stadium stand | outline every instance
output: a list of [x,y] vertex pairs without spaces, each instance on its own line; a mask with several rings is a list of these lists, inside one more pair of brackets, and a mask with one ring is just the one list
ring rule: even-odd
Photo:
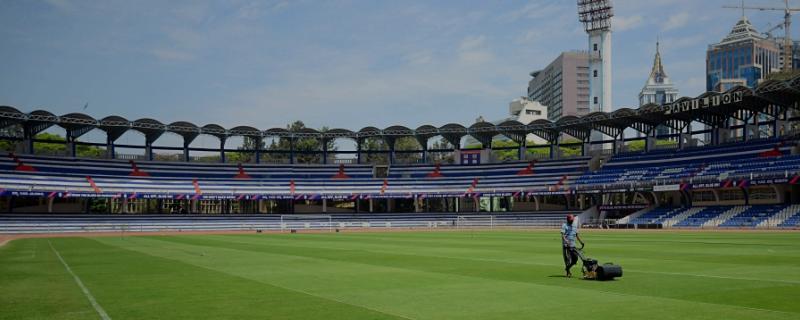
[[647,212],[636,218],[630,220],[629,224],[664,224],[674,227],[696,228],[700,227],[707,228],[726,227],[744,228],[791,227],[796,226],[797,222],[790,219],[799,217],[800,205],[753,205],[751,206],[716,206],[694,207],[659,207]]
[[[67,212],[161,213],[176,204],[194,213],[227,214],[219,220],[196,220],[179,217],[175,225],[167,218],[144,217],[153,225],[181,226],[185,222],[199,228],[211,221],[216,229],[226,222],[240,225],[270,223],[276,214],[295,213],[295,205],[304,202],[301,212],[326,214],[329,200],[338,208],[357,215],[353,223],[390,224],[412,221],[424,226],[454,219],[459,212],[504,211],[512,200],[522,204],[514,215],[504,215],[496,221],[548,219],[548,210],[569,211],[596,219],[621,220],[620,225],[654,225],[658,227],[797,228],[800,220],[800,154],[797,112],[800,108],[800,75],[787,80],[766,80],[754,89],[738,86],[724,92],[708,92],[694,98],[685,97],[666,105],[647,104],[635,110],[624,108],[609,113],[595,112],[581,117],[565,116],[557,121],[539,120],[527,124],[511,121],[495,124],[481,121],[467,127],[453,122],[440,127],[425,124],[415,129],[404,127],[318,130],[275,128],[264,130],[242,125],[228,129],[211,123],[200,127],[185,121],[164,124],[154,119],[127,120],[114,115],[99,119],[78,112],[59,116],[41,109],[26,114],[10,106],[0,106],[0,129],[6,129],[7,149],[16,151],[0,158],[0,207],[7,212],[54,212],[54,202]],[[225,149],[225,142],[232,136],[262,142],[270,138],[277,148]],[[22,226],[26,221],[38,225],[52,218],[61,223],[70,222],[53,216],[27,218],[11,214],[0,225]],[[129,130],[144,134],[144,145],[116,145],[116,141]],[[191,142],[201,134],[219,139],[219,148],[191,148]],[[355,141],[355,151],[328,151],[327,143],[339,138]],[[65,130],[64,141],[42,140],[36,136],[55,126]],[[153,146],[165,132],[182,137],[182,146]],[[59,156],[37,155],[37,144],[63,144]],[[81,142],[77,139],[95,129],[105,134],[104,143]],[[419,150],[394,150],[400,137],[418,142]],[[76,158],[78,146],[93,148],[102,159]],[[322,150],[297,149],[293,142],[299,139],[315,140]],[[644,140],[643,152],[620,153],[631,140]],[[493,141],[499,134],[519,145],[494,149]],[[226,163],[226,153],[248,154],[246,163]],[[202,159],[218,159],[221,163],[196,163],[190,153],[216,154]],[[483,150],[463,149],[461,143],[468,136],[478,141]],[[235,218],[227,213],[271,213],[264,217]],[[546,140],[549,145],[527,146],[530,134]],[[143,150],[144,154],[127,155],[116,152],[116,147]],[[437,136],[447,149],[427,149]],[[643,138],[624,139],[627,130],[642,132]],[[450,164],[434,163],[431,154],[444,155]],[[541,155],[542,149],[549,149],[548,160],[524,161]],[[360,216],[365,212],[389,212],[397,216]],[[382,141],[380,150],[365,145],[365,141]],[[245,210],[229,210],[233,203],[250,206]],[[337,223],[349,222],[348,216],[336,215]],[[671,134],[663,135],[657,127],[669,127]],[[507,161],[509,150],[520,161]],[[157,158],[181,160],[173,162],[151,161]],[[596,140],[598,132],[613,139]],[[219,205],[228,209],[197,209]],[[169,150],[156,158],[154,150]],[[88,209],[95,204],[105,209],[95,211]],[[300,161],[296,154],[313,155]],[[705,129],[695,130],[696,123],[704,124]],[[659,149],[667,139],[670,148]],[[262,164],[262,159],[282,164]],[[147,160],[115,160],[115,157]],[[89,220],[106,218],[90,215]]]
[[730,206],[715,206],[713,207],[701,207],[700,206],[701,210],[672,225],[672,226],[677,227],[700,227],[705,225],[705,224],[713,219],[715,219],[724,213],[734,208]]
[[782,222],[778,224],[778,227],[787,228],[791,228],[800,227],[800,213],[796,213],[788,218]]
[[756,177],[767,178],[779,176],[786,176],[800,172],[800,157],[789,154],[792,146],[789,142],[773,139],[766,139],[745,143],[738,143],[685,150],[660,151],[653,154],[622,155],[612,157],[600,170],[586,173],[575,182],[578,189],[587,189],[594,185],[610,187],[634,183],[642,184],[665,184],[686,182],[690,179],[699,182],[741,178],[752,179]]
[[[349,165],[343,168],[349,177],[345,179],[336,178],[340,166],[282,166],[249,164],[242,167],[249,176],[246,180],[234,178],[239,172],[239,166],[230,164],[156,163],[138,163],[135,170],[127,162],[110,160],[84,160],[21,156],[21,160],[36,171],[15,171],[16,164],[8,159],[0,162],[0,184],[6,189],[48,192],[91,193],[98,189],[105,193],[196,194],[198,187],[205,195],[256,194],[290,194],[292,183],[296,194],[344,194],[413,193],[427,192],[434,193],[511,192],[565,188],[586,170],[585,159],[570,160],[566,166],[564,162],[544,161],[535,163],[532,174],[517,174],[528,166],[528,162],[519,162],[491,165],[444,167],[441,177],[426,179],[425,175],[434,169],[430,166],[399,166],[391,169],[388,179],[373,178],[371,165]],[[133,172],[146,173],[146,176],[133,176]]]

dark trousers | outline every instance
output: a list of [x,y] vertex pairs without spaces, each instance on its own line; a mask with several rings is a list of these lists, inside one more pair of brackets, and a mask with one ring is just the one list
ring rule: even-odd
[[569,271],[577,262],[579,258],[576,249],[573,247],[567,246],[563,246],[563,255],[565,266],[565,270]]

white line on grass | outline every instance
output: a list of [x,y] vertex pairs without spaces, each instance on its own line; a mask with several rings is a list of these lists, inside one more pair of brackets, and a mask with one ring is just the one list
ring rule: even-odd
[[[125,248],[128,250],[136,251],[147,255],[164,259],[175,261],[181,263],[187,264],[214,272],[222,273],[249,281],[254,281],[278,288],[306,295],[317,298],[351,306],[371,311],[378,313],[409,320],[415,320],[415,319],[407,316],[377,309],[368,306],[355,304],[327,296],[316,294],[300,289],[291,288],[276,284],[272,282],[249,278],[234,274],[224,271],[178,259],[173,256],[167,257],[156,255],[150,252],[146,252],[130,248]],[[139,246],[154,248],[168,251],[172,250],[179,251],[185,254],[196,255],[193,251],[172,247],[167,247],[150,244],[138,243]],[[225,248],[227,250],[242,251],[237,249]],[[199,245],[193,245],[187,244],[186,246],[196,247]],[[151,239],[157,241],[163,241],[165,240]]]
[[99,315],[103,320],[111,320],[111,318],[99,304],[82,282],[78,276],[74,273],[66,262],[59,253],[54,247],[50,241],[48,240],[50,247],[56,255],[70,275],[74,278],[75,282],[76,282]]

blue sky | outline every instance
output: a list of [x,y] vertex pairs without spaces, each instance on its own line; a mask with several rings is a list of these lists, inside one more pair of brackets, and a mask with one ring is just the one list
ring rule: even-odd
[[[415,127],[424,124],[442,125],[453,121],[470,125],[479,114],[491,120],[506,116],[508,101],[525,94],[530,71],[543,67],[562,51],[587,48],[587,40],[577,20],[575,0],[493,1],[119,1],[87,1],[69,0],[23,1],[1,0],[0,13],[0,105],[12,105],[26,112],[41,108],[60,114],[81,111],[88,101],[87,113],[98,118],[117,113],[131,120],[148,116],[167,123],[184,119],[199,125],[217,123],[226,127],[250,125],[267,130],[300,118],[312,127],[330,126],[357,129],[371,124],[380,127],[399,124]],[[684,95],[694,96],[704,92],[704,60],[706,46],[723,38],[741,15],[740,11],[720,8],[724,4],[738,4],[737,0],[615,0],[614,49],[614,106],[634,106],[652,63],[656,37],[660,37],[666,71]],[[782,13],[751,12],[747,14],[759,31],[782,21]],[[748,5],[782,5],[779,0],[749,0]]]

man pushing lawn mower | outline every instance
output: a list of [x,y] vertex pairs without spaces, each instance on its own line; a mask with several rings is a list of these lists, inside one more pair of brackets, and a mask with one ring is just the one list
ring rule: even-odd
[[[565,265],[566,277],[572,277],[570,269],[576,264],[579,258],[583,263],[582,271],[584,279],[595,280],[613,280],[614,278],[622,276],[622,267],[611,263],[607,263],[600,265],[597,260],[585,257],[582,250],[585,245],[578,233],[578,228],[573,215],[568,214],[561,230],[563,254]],[[576,248],[575,243],[576,239],[581,245],[581,249]]]
[[562,224],[561,232],[563,252],[563,256],[565,265],[566,277],[571,277],[572,275],[570,269],[578,262],[579,256],[575,243],[576,239],[580,242],[583,247],[584,243],[578,234],[578,229],[574,222],[574,217],[571,213],[566,216],[566,223]]

